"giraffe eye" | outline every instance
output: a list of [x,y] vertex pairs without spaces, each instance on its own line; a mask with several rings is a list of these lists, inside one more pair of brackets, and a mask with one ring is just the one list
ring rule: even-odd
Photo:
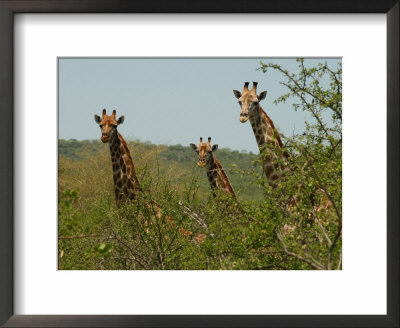
[[240,102],[239,100],[238,103],[241,107],[242,103],[241,100]]
[[99,125],[99,126],[102,130],[103,126],[103,125]]

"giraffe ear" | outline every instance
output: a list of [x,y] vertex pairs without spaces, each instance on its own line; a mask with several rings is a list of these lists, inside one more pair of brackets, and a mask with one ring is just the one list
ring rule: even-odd
[[119,117],[119,119],[117,121],[118,125],[123,123],[124,121],[124,116],[123,116]]
[[95,122],[98,124],[101,122],[101,118],[97,115],[94,115]]
[[264,91],[260,93],[257,97],[259,101],[260,101],[266,98],[267,92],[268,91]]
[[195,144],[191,143],[190,146],[192,149],[193,150],[197,152],[197,146]]
[[218,144],[214,144],[212,147],[212,152],[213,152],[217,151],[218,147]]
[[236,90],[233,90],[233,92],[236,98],[239,99],[241,96],[242,95],[240,91]]

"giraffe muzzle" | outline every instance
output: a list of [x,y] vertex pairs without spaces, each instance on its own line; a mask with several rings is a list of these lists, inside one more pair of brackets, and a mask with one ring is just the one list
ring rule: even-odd
[[204,160],[199,160],[197,164],[198,164],[199,168],[200,166],[201,168],[206,166],[206,161]]
[[241,112],[240,117],[239,119],[241,123],[245,123],[248,119],[249,118],[247,113],[242,113]]
[[109,141],[109,137],[110,135],[108,133],[106,134],[103,133],[101,137],[101,141],[104,143],[105,143]]

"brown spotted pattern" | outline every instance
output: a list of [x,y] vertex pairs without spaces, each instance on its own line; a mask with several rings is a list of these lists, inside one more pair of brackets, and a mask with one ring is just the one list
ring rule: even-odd
[[235,197],[235,193],[231,184],[225,172],[220,163],[213,154],[218,148],[218,145],[210,146],[211,138],[209,137],[207,142],[203,144],[203,140],[204,139],[200,138],[200,142],[198,146],[194,144],[190,144],[191,148],[198,154],[198,167],[206,167],[207,171],[207,176],[214,196],[216,195],[214,191],[217,190],[222,190],[227,193]]
[[124,118],[122,115],[117,121],[115,109],[109,117],[104,108],[101,119],[99,116],[95,115],[95,120],[99,125],[102,131],[101,141],[105,143],[109,143],[112,165],[115,196],[117,207],[119,207],[121,201],[125,199],[135,199],[138,195],[141,189],[137,178],[134,165],[127,145],[124,139],[117,131],[117,126],[123,122]]
[[283,145],[280,137],[271,119],[258,103],[266,97],[266,91],[262,92],[258,95],[256,94],[257,83],[253,82],[252,90],[248,89],[249,82],[245,82],[242,93],[236,90],[233,90],[235,96],[238,100],[238,102],[241,107],[241,112],[239,118],[240,122],[244,123],[250,120],[253,132],[260,150],[263,154],[263,167],[269,186],[276,187],[276,182],[287,170],[282,167],[276,161],[279,157],[285,162],[288,155],[285,151],[278,152],[273,150],[282,149]]

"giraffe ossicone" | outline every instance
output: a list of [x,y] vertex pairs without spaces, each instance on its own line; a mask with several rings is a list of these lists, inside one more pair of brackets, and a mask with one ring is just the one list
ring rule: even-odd
[[216,196],[214,190],[221,190],[235,197],[235,193],[233,188],[225,172],[220,163],[215,157],[213,153],[218,149],[218,144],[211,145],[211,136],[206,143],[203,142],[203,138],[200,137],[200,142],[198,146],[197,146],[191,142],[190,146],[198,155],[198,160],[197,165],[200,167],[207,167],[207,174],[211,188],[213,191],[213,195]]
[[112,165],[114,185],[115,197],[117,207],[119,207],[122,200],[127,199],[136,199],[141,189],[136,174],[134,165],[127,144],[121,135],[117,132],[117,127],[124,122],[124,115],[116,119],[116,110],[113,110],[112,115],[107,115],[105,108],[102,112],[102,117],[95,115],[94,117],[101,130],[101,141],[104,143],[109,143]]

